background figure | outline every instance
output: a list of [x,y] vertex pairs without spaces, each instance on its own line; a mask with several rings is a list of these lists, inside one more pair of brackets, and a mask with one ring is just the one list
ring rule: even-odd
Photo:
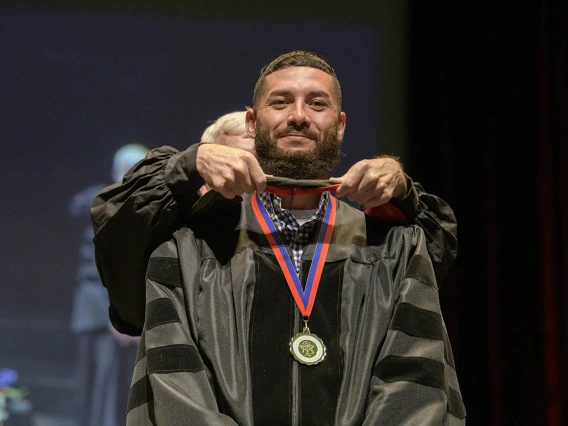
[[254,140],[247,134],[245,126],[246,112],[246,110],[232,112],[219,117],[215,122],[205,129],[201,137],[201,142],[211,142],[235,148],[239,148],[249,152],[254,153]]
[[[101,184],[88,187],[74,196],[69,206],[70,214],[81,221],[83,228],[82,241],[79,249],[78,264],[76,277],[77,283],[74,295],[71,323],[73,331],[77,334],[76,406],[78,426],[115,426],[124,424],[128,397],[128,391],[133,370],[138,339],[118,332],[110,325],[108,313],[109,302],[106,290],[102,284],[96,267],[93,241],[93,231],[89,217],[89,212],[93,198],[105,185]],[[120,181],[126,172],[147,153],[148,149],[140,144],[130,144],[122,147],[114,154],[112,173],[114,182]]]

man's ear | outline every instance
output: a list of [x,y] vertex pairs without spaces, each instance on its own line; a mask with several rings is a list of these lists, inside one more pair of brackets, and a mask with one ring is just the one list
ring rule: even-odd
[[343,139],[346,126],[346,114],[342,111],[339,116],[338,125],[338,137],[339,141],[342,141]]
[[245,121],[246,133],[247,131],[248,136],[254,139],[256,135],[255,129],[256,117],[254,110],[252,108],[248,108],[246,112]]

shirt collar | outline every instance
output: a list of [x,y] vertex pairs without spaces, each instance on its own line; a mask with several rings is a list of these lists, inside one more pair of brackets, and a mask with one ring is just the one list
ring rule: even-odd
[[[272,193],[266,192],[262,192],[258,194],[261,201],[266,208],[272,219],[278,219],[283,221],[290,226],[290,219],[288,219],[292,214],[289,210],[282,208],[281,201],[281,197]],[[310,220],[305,224],[312,223],[323,218],[328,202],[330,195],[329,191],[322,192],[322,193],[318,207]]]

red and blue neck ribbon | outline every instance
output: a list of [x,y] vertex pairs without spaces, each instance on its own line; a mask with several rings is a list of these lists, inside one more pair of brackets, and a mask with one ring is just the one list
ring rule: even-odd
[[252,207],[264,233],[268,240],[282,270],[293,297],[303,317],[306,318],[310,316],[315,300],[333,231],[335,225],[336,209],[336,199],[332,196],[329,197],[329,201],[321,228],[319,234],[305,287],[303,288],[289,255],[267,210],[257,194],[252,197]]

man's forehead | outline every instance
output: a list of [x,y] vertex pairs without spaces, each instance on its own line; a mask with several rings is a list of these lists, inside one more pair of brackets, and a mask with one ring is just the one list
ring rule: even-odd
[[269,95],[274,91],[300,89],[324,90],[331,94],[334,88],[333,76],[319,69],[310,67],[298,66],[294,66],[278,70],[266,76],[265,80],[264,89],[265,95]]

